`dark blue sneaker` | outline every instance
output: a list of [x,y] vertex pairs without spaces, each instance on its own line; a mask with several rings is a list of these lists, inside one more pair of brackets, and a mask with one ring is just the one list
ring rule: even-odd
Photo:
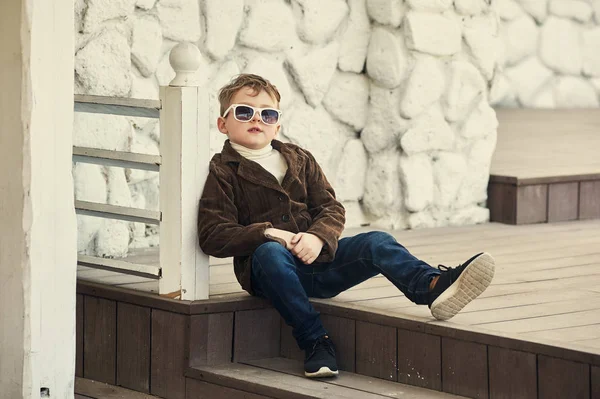
[[434,317],[439,320],[448,320],[454,316],[470,302],[481,294],[490,284],[493,278],[495,270],[495,263],[493,257],[487,253],[480,253],[467,260],[465,263],[455,268],[438,265],[441,273],[435,285],[429,295],[429,306]]
[[338,371],[335,353],[335,349],[332,341],[327,335],[316,340],[305,352],[305,360],[304,364],[305,376],[310,378],[321,377],[332,377],[338,375]]

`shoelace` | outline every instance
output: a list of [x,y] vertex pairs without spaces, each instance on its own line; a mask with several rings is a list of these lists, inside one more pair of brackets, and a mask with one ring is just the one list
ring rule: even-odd
[[462,271],[460,269],[462,265],[460,265],[456,267],[449,267],[441,264],[437,266],[440,271],[449,273],[449,274],[451,281],[455,281],[457,277],[461,274]]
[[309,359],[313,357],[316,353],[323,351],[327,351],[330,355],[335,356],[335,352],[332,344],[330,340],[324,338],[320,338],[315,341],[315,342],[312,349]]

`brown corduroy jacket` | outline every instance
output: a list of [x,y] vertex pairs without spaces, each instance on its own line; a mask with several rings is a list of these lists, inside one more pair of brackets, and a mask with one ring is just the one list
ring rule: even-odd
[[214,156],[210,162],[209,173],[200,202],[198,222],[199,240],[200,247],[206,254],[217,257],[234,257],[234,271],[242,288],[252,294],[251,281],[251,256],[260,245],[269,241],[283,241],[265,236],[265,229],[272,227],[293,232],[308,232],[321,238],[325,244],[315,263],[333,261],[345,220],[345,210],[335,197],[335,193],[315,159],[309,152],[295,145],[273,140],[271,145],[282,154],[289,167],[281,184],[259,164],[243,157],[233,149],[227,139],[221,153]]

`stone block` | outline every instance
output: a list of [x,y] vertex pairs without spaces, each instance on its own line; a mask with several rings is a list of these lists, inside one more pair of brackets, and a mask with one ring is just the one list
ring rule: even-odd
[[248,47],[268,52],[277,52],[286,49],[296,36],[295,29],[295,21],[290,6],[279,0],[263,0],[259,1],[254,1],[249,4],[249,11],[246,17],[245,26],[241,31],[239,37],[239,43]]
[[91,33],[97,30],[103,22],[120,18],[124,18],[133,14],[136,0],[87,0],[87,9],[86,9],[83,20],[83,33]]
[[406,12],[406,6],[402,0],[366,0],[367,10],[370,17],[379,24],[386,25],[390,25],[393,27],[399,27]]
[[592,84],[587,79],[571,76],[564,76],[556,79],[553,89],[557,108],[596,108],[600,106],[597,94]]
[[120,220],[106,219],[98,231],[96,238],[96,249],[95,247],[96,256],[106,258],[122,258],[127,256],[130,238],[130,232],[128,223]]
[[75,71],[77,79],[86,94],[116,97],[123,97],[129,94],[131,87],[131,64],[130,47],[127,38],[114,30],[104,32],[90,42],[75,54]]
[[125,176],[125,171],[123,168],[113,167],[106,167],[107,183],[107,203],[111,205],[131,207],[132,203],[131,193]]
[[381,218],[395,214],[401,210],[403,197],[401,188],[398,164],[398,160],[400,155],[395,148],[389,148],[381,152],[370,157],[366,180],[365,191],[363,199],[363,205],[366,211],[375,216]]
[[380,86],[388,88],[398,87],[405,77],[408,61],[408,53],[404,45],[402,38],[384,28],[379,27],[373,30],[369,44],[367,59],[367,74]]
[[600,26],[595,28],[584,31],[582,36],[583,40],[583,73],[587,76],[600,77]]
[[329,181],[335,181],[335,175],[340,157],[345,144],[348,138],[340,133],[335,124],[330,114],[322,107],[314,108],[302,102],[297,102],[286,118],[286,122],[282,127],[283,133],[291,142],[300,146],[311,152],[324,171]]
[[238,0],[218,1],[204,0],[204,12],[206,20],[206,32],[205,47],[210,56],[218,60],[223,59],[231,50],[235,45],[239,29],[240,29],[244,15],[244,0]]
[[450,64],[450,77],[448,86],[443,101],[446,119],[449,121],[458,121],[464,118],[464,117],[471,108],[475,99],[486,94],[486,83],[477,68],[468,62],[462,61],[455,61]]
[[445,87],[445,78],[442,65],[440,61],[433,57],[426,56],[418,59],[408,79],[403,97],[400,103],[400,114],[406,118],[413,118],[417,116],[433,103],[439,99],[443,92]]
[[366,123],[369,99],[369,80],[365,75],[337,71],[334,75],[327,93],[324,99],[323,104],[328,111],[337,119],[349,125],[356,131],[362,130]]
[[149,77],[155,72],[161,56],[162,38],[162,30],[159,22],[154,16],[144,16],[135,19],[133,23],[131,54],[131,58],[133,63],[144,77]]
[[488,208],[482,207],[476,205],[472,205],[455,211],[450,214],[448,221],[448,225],[453,226],[462,226],[467,225],[480,224],[488,222],[490,217],[490,213]]
[[[255,57],[250,60],[244,69],[244,73],[249,73],[256,74],[263,77],[276,86],[281,96],[280,108],[283,110],[287,110],[292,103],[294,98],[292,94],[292,90],[284,69],[282,62],[262,57]],[[231,71],[232,73],[235,67],[231,66]],[[232,74],[229,79],[233,78]]]
[[140,9],[145,10],[151,10],[155,5],[157,0],[136,0],[135,6]]
[[287,61],[290,71],[305,97],[308,103],[313,106],[319,105],[329,89],[330,82],[336,69],[339,50],[339,44],[335,41],[326,46],[313,49],[305,54],[298,52],[291,54]]
[[341,71],[360,73],[362,72],[365,64],[370,37],[371,28],[366,6],[366,0],[349,0],[348,2],[350,9],[349,16],[347,20],[345,30],[340,40],[340,50],[338,62],[338,67]]
[[481,99],[477,106],[472,110],[462,127],[461,132],[461,136],[471,140],[483,137],[495,131],[498,126],[498,121],[494,109],[489,106],[487,100]]
[[551,0],[549,3],[549,12],[553,15],[564,18],[569,18],[579,22],[585,23],[591,20],[593,13],[593,9],[589,1],[575,0]]
[[[417,12],[411,11],[407,15],[404,25],[404,31],[408,48],[422,52],[440,56],[451,55],[460,52],[461,48],[461,27],[458,21],[450,16],[424,12]],[[436,29],[430,29],[435,25]]]
[[489,176],[491,163],[497,140],[497,131],[494,130],[487,135],[473,142],[467,150],[466,155],[468,171],[458,191],[457,198],[455,203],[457,207],[465,207],[486,201]]
[[159,1],[157,5],[157,12],[163,31],[164,37],[177,42],[198,42],[202,36],[200,21],[200,12],[198,0],[175,0],[173,1]]
[[490,80],[493,78],[494,70],[497,61],[499,49],[501,45],[499,35],[498,21],[493,14],[489,14],[475,17],[465,20],[463,31],[465,42],[477,66],[478,66],[486,80]]
[[396,111],[399,107],[399,102],[401,93],[400,89],[389,89],[383,88],[371,83],[369,106],[369,110],[365,127],[361,133],[361,139],[367,150],[372,154],[394,145],[399,134],[405,132],[408,127],[408,123]]
[[564,74],[578,75],[581,73],[583,64],[583,56],[580,24],[571,20],[550,16],[545,23],[541,31],[539,55],[544,64],[557,72]]
[[528,13],[540,24],[544,23],[548,15],[548,0],[518,0],[524,10]]
[[499,17],[504,20],[509,21],[522,16],[524,12],[520,5],[514,0],[496,0],[495,5],[496,12],[497,12]]
[[131,87],[130,96],[131,98],[144,99],[159,100],[159,94],[158,83],[154,75],[153,77],[145,78],[143,77],[137,72],[132,71],[131,76]]
[[469,16],[474,15],[478,15],[484,12],[489,8],[488,3],[484,0],[455,0],[454,3],[457,14]]
[[367,153],[360,139],[351,139],[346,143],[337,169],[336,178],[334,186],[338,200],[343,201],[356,201],[363,198],[365,187],[365,181],[368,162]]
[[537,94],[539,90],[551,80],[554,75],[552,71],[545,66],[545,65],[534,55],[512,68],[507,68],[505,74],[512,86],[516,91],[517,96],[522,106],[527,106],[531,105],[534,98]]
[[532,17],[527,14],[523,14],[522,16],[511,21],[501,25],[501,35],[503,43],[505,47],[505,60],[508,65],[515,65],[530,55],[535,54],[538,47],[538,40],[539,32],[536,24]]
[[458,190],[467,172],[467,164],[463,155],[449,152],[440,152],[433,158],[434,192],[434,199],[433,205],[445,210],[453,206],[457,196]]
[[423,210],[432,203],[434,187],[433,176],[433,170],[431,160],[427,154],[422,153],[409,156],[401,156],[399,159],[399,164],[400,178],[403,184],[404,192],[404,203],[407,210],[411,212],[418,212]]
[[453,4],[453,0],[406,0],[411,9],[419,11],[438,12],[443,12],[449,9]]
[[133,138],[133,129],[130,123],[125,117],[115,116],[109,116],[101,114],[85,113],[74,113],[73,140],[73,145],[77,146],[120,151],[129,151],[131,142]]
[[347,15],[349,10],[346,1],[342,0],[329,0],[325,2],[321,0],[292,0],[292,6],[297,24],[297,31],[300,38],[309,43],[318,44],[322,44],[329,41]]
[[454,133],[446,121],[439,107],[432,107],[424,112],[412,121],[411,127],[401,136],[400,143],[403,151],[408,155],[424,152],[428,153],[435,150],[452,150],[454,143]]

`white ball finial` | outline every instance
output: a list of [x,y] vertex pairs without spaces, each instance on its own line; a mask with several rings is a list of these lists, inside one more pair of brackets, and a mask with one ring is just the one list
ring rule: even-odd
[[176,74],[175,78],[170,82],[169,86],[199,86],[199,80],[197,72],[201,64],[202,58],[200,50],[193,43],[179,43],[171,50],[169,58],[170,63]]

